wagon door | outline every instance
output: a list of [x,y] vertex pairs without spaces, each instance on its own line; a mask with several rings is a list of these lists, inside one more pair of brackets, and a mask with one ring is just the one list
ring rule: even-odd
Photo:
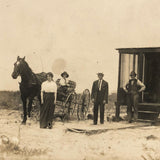
[[144,93],[144,102],[151,103],[160,103],[160,62],[159,64],[160,57],[160,53],[146,53],[145,56],[145,67],[144,72],[145,70],[144,82],[146,86],[146,89]]

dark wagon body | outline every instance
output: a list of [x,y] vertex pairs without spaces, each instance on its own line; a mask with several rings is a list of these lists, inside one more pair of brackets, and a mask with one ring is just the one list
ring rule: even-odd
[[116,118],[118,121],[120,112],[120,106],[125,105],[126,105],[126,94],[123,89],[123,87],[129,79],[129,73],[134,70],[137,74],[137,78],[141,80],[146,86],[146,90],[140,95],[138,108],[139,110],[139,119],[148,120],[153,120],[153,121],[157,120],[159,114],[160,108],[160,47],[151,47],[149,48],[120,48],[116,49],[119,53],[119,63],[118,84],[117,94],[116,111]]

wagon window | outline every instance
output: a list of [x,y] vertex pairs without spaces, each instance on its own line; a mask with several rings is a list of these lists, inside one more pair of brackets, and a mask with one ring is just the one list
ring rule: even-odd
[[120,70],[120,88],[121,88],[127,83],[129,79],[129,75],[131,71],[135,71],[137,74],[138,66],[138,55],[134,54],[128,54],[124,53],[126,54],[121,54]]

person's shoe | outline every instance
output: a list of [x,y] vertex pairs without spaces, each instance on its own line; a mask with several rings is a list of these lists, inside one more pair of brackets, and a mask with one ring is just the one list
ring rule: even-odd
[[46,126],[40,126],[41,129],[46,129],[48,127]]
[[130,123],[132,123],[132,120],[127,121]]
[[52,126],[47,127],[50,129],[52,129]]
[[49,130],[50,129],[52,129],[52,124],[50,122],[48,125]]

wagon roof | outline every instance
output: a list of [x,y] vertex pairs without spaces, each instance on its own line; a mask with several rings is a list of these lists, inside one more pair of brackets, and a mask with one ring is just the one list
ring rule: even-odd
[[117,48],[115,49],[119,51],[119,53],[122,53],[135,54],[133,53],[137,54],[152,53],[156,53],[154,52],[158,53],[159,52],[160,54],[160,47],[146,47],[142,48]]

